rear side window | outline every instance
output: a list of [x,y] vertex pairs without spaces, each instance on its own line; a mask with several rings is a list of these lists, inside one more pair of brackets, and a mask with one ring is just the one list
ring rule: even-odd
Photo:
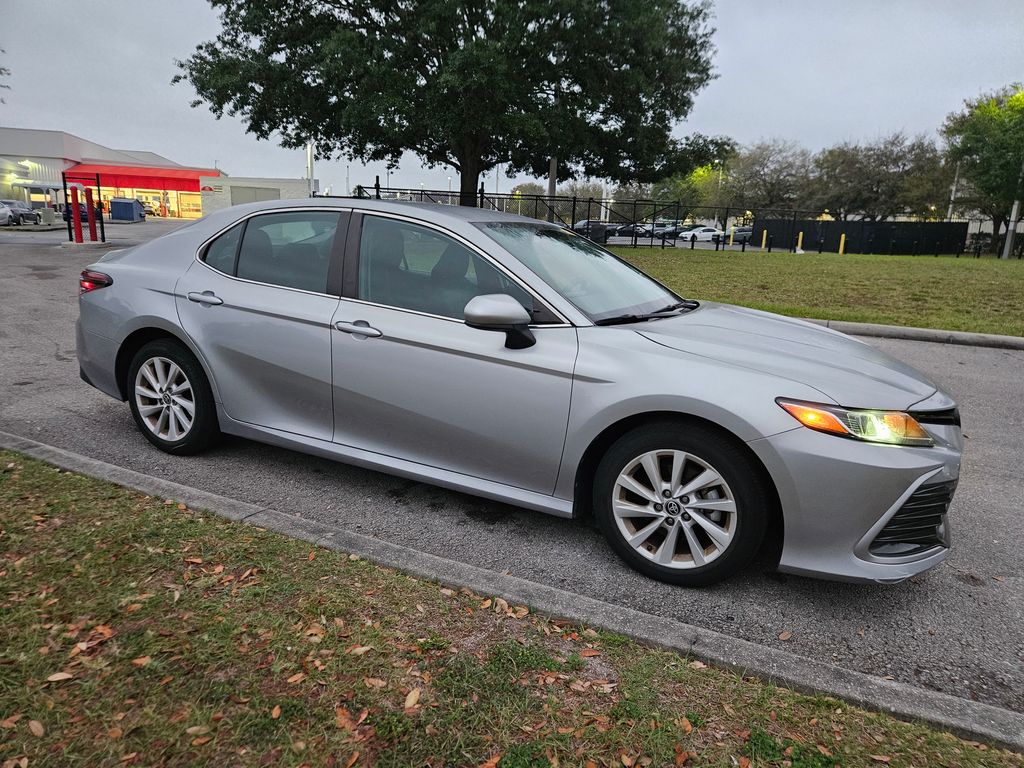
[[203,260],[210,266],[226,274],[233,275],[235,268],[235,260],[242,231],[244,224],[239,224],[221,235],[207,247]]
[[335,236],[340,218],[340,213],[325,211],[299,211],[254,216],[221,235],[208,246],[202,259],[209,265],[229,275],[257,282],[326,294],[328,276]]

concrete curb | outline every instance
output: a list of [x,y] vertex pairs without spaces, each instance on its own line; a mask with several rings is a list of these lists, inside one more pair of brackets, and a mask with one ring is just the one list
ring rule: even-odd
[[956,734],[1024,752],[1024,714],[848,670],[677,621],[648,614],[512,576],[503,575],[285,513],[164,480],[0,431],[0,448],[16,451],[67,470],[126,486],[152,496],[174,499],[195,508],[208,510],[226,518],[273,530],[323,547],[359,555],[371,561],[427,579],[526,604],[543,613],[626,634],[645,642],[693,656],[716,666],[805,692],[829,694],[866,708],[887,713],[906,720],[921,721]]
[[846,334],[853,335],[975,346],[1015,350],[1024,350],[1024,337],[923,328],[807,318],[802,318],[808,322],[823,326]]

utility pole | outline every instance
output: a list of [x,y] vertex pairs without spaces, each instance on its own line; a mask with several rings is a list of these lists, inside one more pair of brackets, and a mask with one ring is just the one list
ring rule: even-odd
[[311,198],[314,194],[314,147],[313,142],[308,142],[306,146],[306,170],[308,190],[308,194]]
[[[553,156],[549,159],[548,187],[549,209],[547,219],[550,223],[554,221],[554,199],[556,192],[557,170],[557,158]],[[570,226],[574,226],[575,222],[570,222]]]
[[350,165],[346,165],[346,175],[345,192],[345,196],[351,195],[350,176]]
[[1021,191],[1024,186],[1024,161],[1022,161],[1021,171],[1018,178],[1017,189],[1017,195],[1012,207],[1009,221],[1007,234],[1001,258],[1007,260],[1011,258],[1013,252],[1013,248],[1017,225],[1020,219],[1021,207]]
[[946,220],[951,222],[956,196],[960,171],[960,162],[957,162],[955,168],[955,174],[951,189],[949,204],[947,212]]

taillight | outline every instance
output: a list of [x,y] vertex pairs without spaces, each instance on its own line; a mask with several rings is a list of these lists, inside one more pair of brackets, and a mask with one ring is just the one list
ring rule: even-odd
[[104,273],[88,270],[82,270],[80,277],[80,287],[79,291],[80,295],[100,288],[106,287],[111,285],[113,281],[111,277]]

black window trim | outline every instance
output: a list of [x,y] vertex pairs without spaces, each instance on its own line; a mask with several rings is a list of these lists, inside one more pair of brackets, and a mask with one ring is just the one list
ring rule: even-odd
[[466,320],[367,300],[358,298],[359,280],[359,261],[361,241],[362,221],[367,216],[392,219],[430,229],[459,243],[497,270],[534,299],[538,306],[554,318],[553,322],[531,322],[529,327],[542,329],[572,327],[572,323],[521,280],[479,247],[460,235],[432,222],[391,212],[373,210],[357,211],[353,212],[353,221],[349,227],[345,258],[342,299],[403,312],[436,318],[464,324]]
[[[196,251],[195,260],[218,275],[241,282],[297,292],[305,294],[335,298],[341,298],[341,292],[332,292],[332,288],[339,287],[340,279],[332,283],[332,278],[336,272],[340,275],[343,268],[347,243],[347,233],[353,213],[352,209],[332,206],[296,206],[255,211],[227,225],[205,240]],[[339,218],[333,242],[328,271],[326,291],[320,292],[238,277],[237,272],[239,254],[249,220],[258,216],[306,211],[336,213]],[[231,275],[208,264],[205,259],[209,247],[220,237],[239,225],[243,228],[236,247]]]

